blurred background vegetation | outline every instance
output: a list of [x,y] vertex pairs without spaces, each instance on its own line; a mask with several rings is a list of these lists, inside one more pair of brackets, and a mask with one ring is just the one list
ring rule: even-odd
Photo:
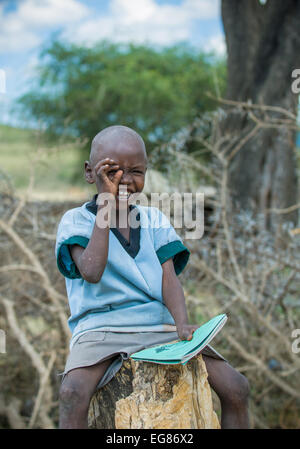
[[[63,198],[67,195],[73,197],[85,195],[92,190],[83,182],[83,163],[88,157],[92,138],[102,129],[113,124],[125,124],[140,133],[146,144],[148,155],[157,146],[167,143],[176,132],[207,112],[215,109],[217,103],[211,96],[223,95],[226,88],[226,63],[224,58],[217,58],[211,53],[204,53],[186,44],[177,45],[156,50],[148,46],[144,46],[113,44],[106,41],[101,42],[90,48],[55,40],[42,51],[32,90],[21,97],[14,107],[16,112],[29,127],[28,129],[16,129],[9,126],[0,125],[0,141],[1,165],[9,174],[18,192],[22,192],[28,183],[29,172],[25,168],[31,164],[31,157],[38,147],[44,146],[46,155],[37,173],[34,194],[36,198]],[[191,142],[185,148],[186,153],[192,153],[200,147]],[[29,128],[33,122],[35,129]]]

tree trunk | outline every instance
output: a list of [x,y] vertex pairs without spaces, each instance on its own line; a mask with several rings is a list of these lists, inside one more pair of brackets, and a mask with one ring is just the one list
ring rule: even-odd
[[191,360],[185,365],[162,365],[145,362],[136,362],[131,359],[125,361],[122,368],[110,382],[96,393],[92,399],[89,411],[89,427],[100,429],[211,429],[220,428],[217,416],[213,409],[211,391],[207,379],[207,370],[201,354]]
[[[298,95],[292,92],[292,71],[300,66],[300,0],[268,1],[264,4],[258,0],[222,0],[222,16],[226,39],[228,56],[228,83],[227,98],[231,100],[262,105],[281,107],[297,116]],[[287,214],[268,214],[267,209],[284,209],[298,203],[297,168],[295,145],[295,131],[285,126],[262,128],[246,142],[233,158],[229,168],[229,186],[233,203],[236,209],[252,209],[265,215],[264,227],[275,230],[284,221],[291,221],[296,225],[298,214],[297,210]],[[246,112],[237,109],[229,112],[221,125],[222,135],[245,137],[254,126],[254,122]],[[278,112],[268,112],[269,119],[288,118]],[[266,117],[265,112],[254,112],[261,121]]]

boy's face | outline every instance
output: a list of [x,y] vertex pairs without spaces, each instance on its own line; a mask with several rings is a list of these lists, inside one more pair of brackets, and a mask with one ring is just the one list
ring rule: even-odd
[[[147,158],[145,149],[141,142],[135,137],[125,135],[120,138],[114,137],[105,140],[92,149],[90,160],[85,162],[85,177],[87,182],[91,183],[95,183],[97,175],[96,176],[95,167],[98,162],[106,158],[112,159],[123,171],[119,186],[120,190],[126,188],[128,193],[130,194],[142,192],[144,186],[146,170],[147,170]],[[113,169],[107,172],[108,178],[112,180],[117,170]],[[118,196],[116,198],[116,208],[119,209],[119,201],[124,205],[124,200],[119,200]],[[126,204],[128,204],[128,200],[127,198]]]

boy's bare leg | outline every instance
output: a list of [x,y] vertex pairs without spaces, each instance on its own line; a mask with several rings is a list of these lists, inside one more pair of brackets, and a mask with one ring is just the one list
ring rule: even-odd
[[246,377],[234,369],[231,365],[224,361],[203,355],[203,359],[205,362],[208,374],[208,380],[210,385],[219,397],[221,404],[221,428],[224,429],[245,429],[249,428],[248,402],[249,392],[249,385]]
[[87,418],[90,401],[100,380],[113,359],[111,358],[95,365],[71,370],[64,378],[60,390],[60,409],[59,428],[64,429],[88,428],[88,423]]

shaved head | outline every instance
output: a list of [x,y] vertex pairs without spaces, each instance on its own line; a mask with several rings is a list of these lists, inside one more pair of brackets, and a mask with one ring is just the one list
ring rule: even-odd
[[96,164],[104,150],[109,151],[110,147],[112,149],[118,148],[122,144],[128,147],[134,148],[136,152],[137,150],[143,153],[146,161],[147,157],[146,150],[144,142],[140,135],[135,131],[128,127],[120,125],[115,125],[106,128],[99,132],[94,138],[92,142],[90,154],[90,163],[93,167]]
[[145,177],[147,169],[147,155],[144,142],[140,135],[132,129],[125,126],[117,125],[105,128],[95,136],[92,142],[89,161],[85,161],[84,168],[86,181],[90,184],[96,184],[98,191],[101,191],[103,182],[101,171],[106,173],[106,182],[112,182],[112,180],[119,176],[119,185],[126,186],[130,194],[141,192],[144,187]]

